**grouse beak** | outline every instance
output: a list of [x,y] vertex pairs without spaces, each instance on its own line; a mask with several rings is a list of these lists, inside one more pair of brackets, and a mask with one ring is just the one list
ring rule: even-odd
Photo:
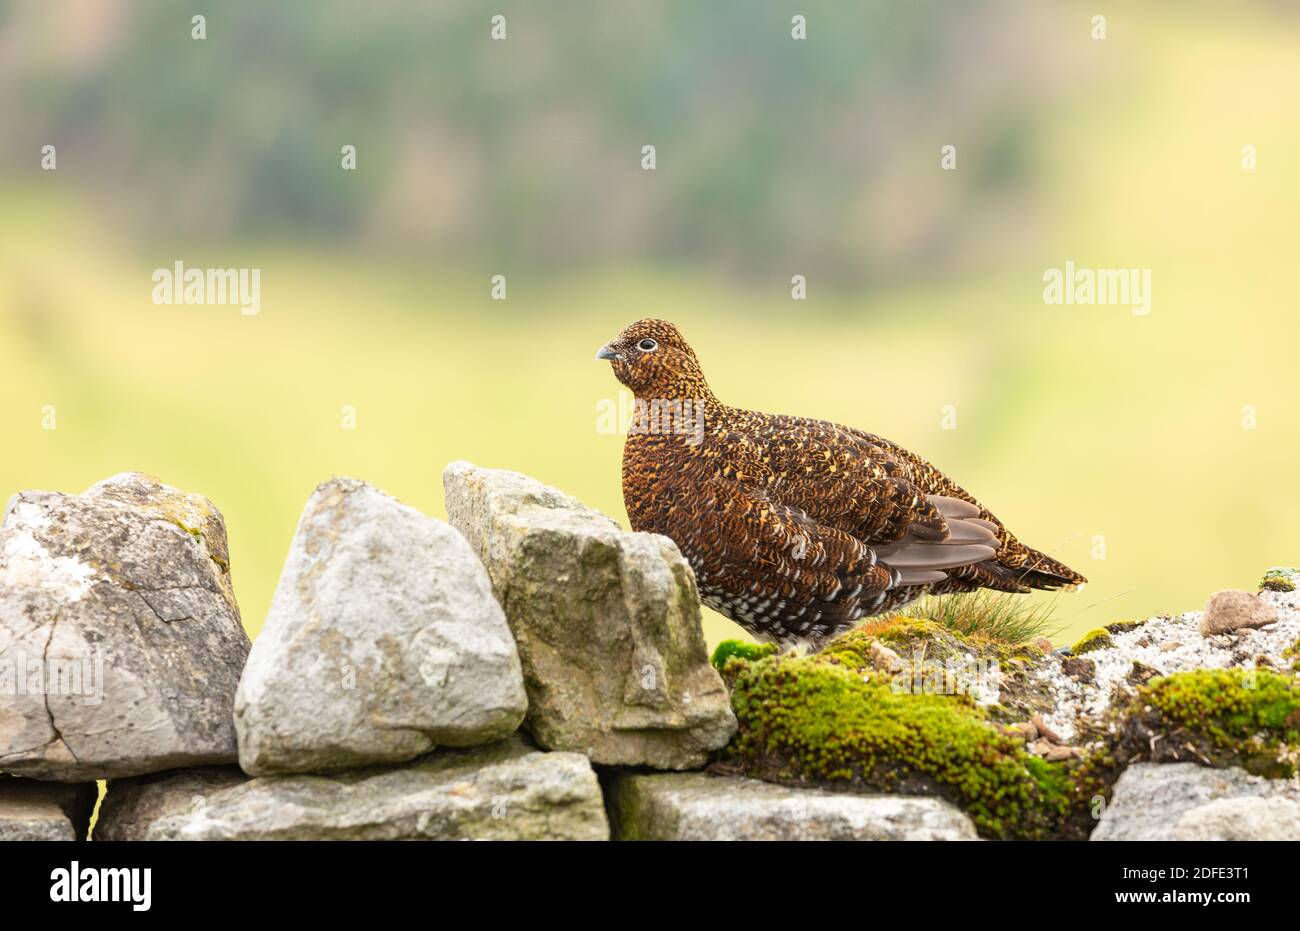
[[595,357],[598,360],[609,360],[622,359],[622,355],[614,350],[607,344],[599,349]]

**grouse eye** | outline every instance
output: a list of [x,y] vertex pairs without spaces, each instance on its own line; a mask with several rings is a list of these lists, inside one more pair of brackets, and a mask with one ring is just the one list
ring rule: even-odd
[[644,352],[650,352],[655,350],[658,344],[654,339],[650,338],[642,339],[638,344],[638,348]]

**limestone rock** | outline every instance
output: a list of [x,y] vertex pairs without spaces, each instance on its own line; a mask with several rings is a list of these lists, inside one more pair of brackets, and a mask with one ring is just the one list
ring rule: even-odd
[[426,516],[365,483],[336,478],[318,487],[305,507],[267,619],[253,648],[239,688],[235,712],[242,769],[253,775],[328,770],[408,761],[438,746],[470,746],[504,739],[521,724],[526,706],[522,674],[513,639],[482,564],[460,533],[444,522]]
[[234,692],[249,648],[232,588],[224,519],[204,497],[184,493],[140,473],[123,473],[76,495],[26,491],[11,498],[0,533],[0,772],[71,782],[139,774],[182,766],[228,763],[237,758],[233,713]]
[[1199,628],[1204,637],[1227,633],[1244,628],[1258,628],[1278,622],[1278,611],[1273,605],[1255,595],[1240,590],[1223,590],[1212,595],[1201,617]]
[[698,773],[667,773],[659,774],[620,774],[612,779],[608,790],[615,839],[635,840],[978,840],[971,820],[952,804],[936,798],[827,792],[815,789],[791,788],[745,778],[712,776]]
[[1238,797],[1216,800],[1185,812],[1174,825],[1174,840],[1227,840],[1300,841],[1300,805],[1291,799],[1275,797]]
[[1212,769],[1192,763],[1140,763],[1129,766],[1115,784],[1112,798],[1090,840],[1300,840],[1300,788],[1288,780],[1258,778],[1239,768]]
[[286,775],[248,779],[235,767],[195,769],[110,783],[95,831],[95,840],[308,840],[535,839],[606,840],[610,834],[598,781],[586,758],[576,753],[540,753],[517,738],[470,750],[441,750],[402,766],[348,771],[329,775]]
[[737,728],[726,689],[708,661],[693,573],[671,540],[657,535],[624,532],[611,520],[562,493],[519,474],[454,462],[443,473],[448,516],[482,559],[518,644],[529,699],[528,728],[543,748],[586,752],[595,763],[681,769],[703,766],[711,751],[724,745]]
[[89,822],[98,794],[95,783],[63,784],[16,778],[0,777],[0,841],[55,840],[85,840]]

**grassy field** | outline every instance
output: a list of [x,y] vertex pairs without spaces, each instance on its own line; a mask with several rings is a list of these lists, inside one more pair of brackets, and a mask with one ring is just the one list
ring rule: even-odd
[[[1241,23],[1230,36],[1171,21],[1160,28],[1188,31],[1131,54],[1152,36],[1116,29],[1107,45],[1145,63],[1063,111],[1032,143],[1047,227],[1015,264],[959,280],[919,282],[898,290],[834,294],[815,286],[806,305],[789,301],[787,270],[738,286],[658,268],[617,268],[537,279],[511,275],[507,302],[488,300],[489,269],[387,264],[275,242],[208,247],[123,242],[84,206],[32,187],[0,191],[0,496],[28,487],[76,492],[115,472],[138,468],[210,497],[228,518],[236,585],[250,633],[259,630],[301,507],[315,484],[335,474],[361,477],[431,514],[442,514],[441,469],[453,458],[519,470],[562,488],[624,522],[619,481],[620,437],[597,432],[597,404],[620,388],[592,353],[626,323],[646,314],[674,319],[693,340],[718,395],[736,405],[832,418],[879,433],[922,453],[976,493],[1023,538],[1091,576],[1087,590],[1056,599],[1062,641],[1100,623],[1199,606],[1216,588],[1252,586],[1268,565],[1298,561],[1300,417],[1297,413],[1295,258],[1300,239],[1299,49],[1293,36]],[[248,265],[262,268],[262,314],[242,318],[237,308],[152,305],[150,272],[179,258],[191,266]],[[1071,259],[1082,265],[1152,268],[1153,311],[1140,318],[1122,307],[1044,305],[1042,272]],[[710,615],[706,632],[714,643],[736,629]],[[1240,149],[1258,145],[1260,169],[1242,171]],[[942,429],[944,405],[955,407],[957,429]],[[346,405],[356,408],[356,430],[342,429]],[[42,429],[47,404],[54,407],[57,429]],[[1248,404],[1257,426],[1242,426]]]

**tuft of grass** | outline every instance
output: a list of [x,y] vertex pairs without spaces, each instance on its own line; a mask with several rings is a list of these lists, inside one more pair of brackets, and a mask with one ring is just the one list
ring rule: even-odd
[[992,641],[1010,644],[1020,644],[1038,637],[1050,638],[1063,628],[1051,621],[1056,601],[1032,602],[1021,595],[981,590],[973,593],[925,597],[903,611],[904,616],[931,620],[965,636],[980,636]]

